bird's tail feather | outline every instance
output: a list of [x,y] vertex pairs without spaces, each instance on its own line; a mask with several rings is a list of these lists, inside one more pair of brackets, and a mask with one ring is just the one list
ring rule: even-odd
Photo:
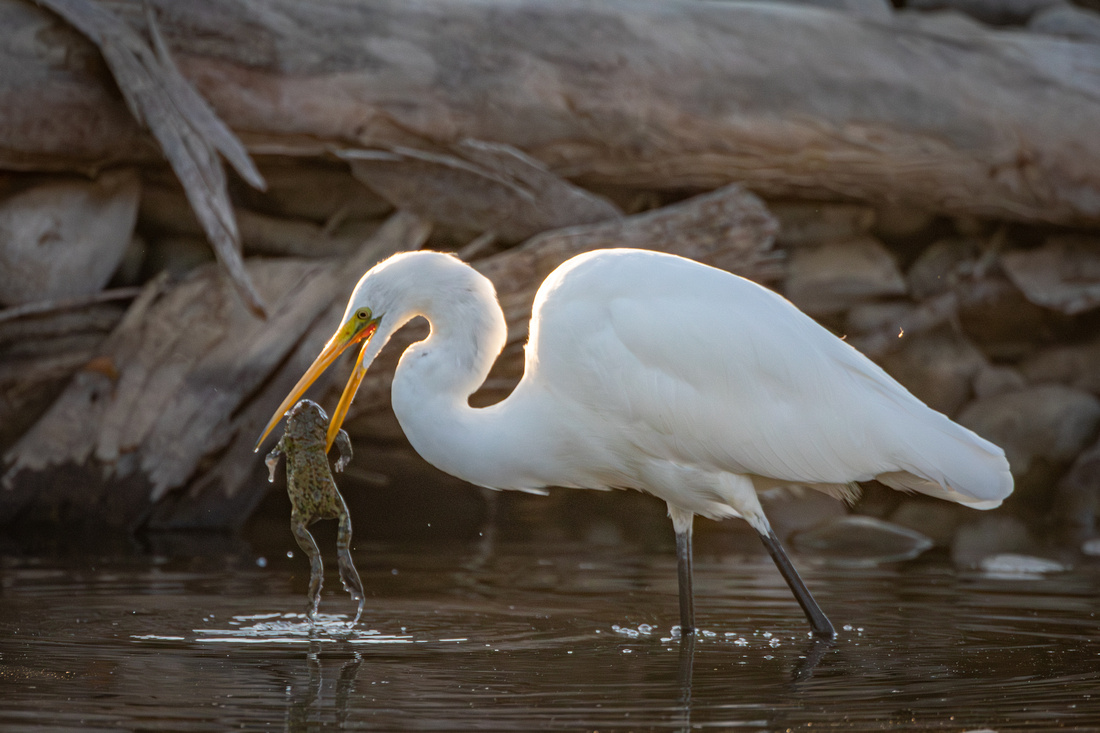
[[[934,422],[924,422],[906,437],[906,461],[899,461],[899,466],[906,470],[888,472],[875,476],[878,480],[894,489],[917,492],[953,501],[977,509],[990,509],[998,507],[1013,491],[1013,478],[1003,450],[940,414]],[[918,461],[913,461],[913,456],[919,456]]]

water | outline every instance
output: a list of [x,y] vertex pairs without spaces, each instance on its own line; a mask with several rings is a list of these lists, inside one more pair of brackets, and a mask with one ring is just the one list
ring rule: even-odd
[[839,630],[833,645],[815,644],[778,574],[764,555],[700,551],[695,572],[700,635],[691,649],[670,633],[676,621],[675,568],[671,550],[627,541],[600,546],[566,539],[485,543],[359,543],[354,554],[369,597],[362,624],[350,632],[344,623],[354,606],[338,584],[332,546],[320,540],[329,568],[321,611],[325,622],[311,632],[303,618],[309,565],[282,526],[265,544],[233,544],[201,554],[177,548],[146,554],[7,556],[0,566],[0,729],[26,731],[145,731],[310,730],[339,726],[353,730],[829,730],[1100,730],[1100,645],[1096,612],[1100,567],[1087,565],[1046,577],[1003,577],[955,570],[941,558],[881,568],[831,568],[796,558],[809,585]]

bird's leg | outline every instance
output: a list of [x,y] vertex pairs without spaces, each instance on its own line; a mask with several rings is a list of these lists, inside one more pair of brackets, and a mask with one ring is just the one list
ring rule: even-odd
[[787,583],[810,623],[813,636],[820,638],[835,638],[835,629],[813,597],[789,558],[779,539],[765,520],[763,530],[756,527],[764,544],[781,574]]
[[692,534],[694,514],[669,504],[668,511],[673,523],[676,539],[678,570],[679,605],[680,613],[680,631],[682,638],[692,634],[695,630],[692,579]]

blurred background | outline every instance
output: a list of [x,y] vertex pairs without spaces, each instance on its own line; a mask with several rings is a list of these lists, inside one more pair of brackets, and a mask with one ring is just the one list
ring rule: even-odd
[[[1006,449],[1018,489],[1002,509],[986,514],[868,486],[855,506],[787,490],[765,498],[783,537],[797,532],[817,552],[917,553],[938,546],[966,565],[1007,552],[1052,558],[1063,552],[1091,554],[1100,485],[1100,58],[1100,17],[1094,4],[1044,0],[826,0],[804,4],[709,2],[267,4],[0,0],[0,445],[3,457],[0,521],[10,547],[113,533],[147,542],[164,533],[238,533],[288,514],[282,477],[272,486],[253,444],[269,415],[328,337],[359,274],[394,251],[423,247],[455,251],[495,281],[509,319],[510,344],[476,401],[485,405],[505,396],[519,376],[530,299],[544,276],[568,256],[597,247],[636,246],[675,252],[737,272],[773,288],[876,361],[921,399]],[[430,468],[409,449],[388,406],[388,384],[401,344],[395,342],[372,370],[347,423],[358,455],[340,484],[366,537],[471,540],[517,516],[543,518],[536,531],[597,541],[632,535],[670,544],[663,505],[646,497],[557,491],[549,497],[499,496],[466,486]],[[350,363],[332,369],[310,394],[331,410]],[[740,542],[736,523],[699,526],[715,542]],[[424,332],[412,323],[402,344]]]

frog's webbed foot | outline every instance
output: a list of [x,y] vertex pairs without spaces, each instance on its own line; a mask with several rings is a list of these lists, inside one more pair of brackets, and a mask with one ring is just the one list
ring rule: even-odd
[[265,458],[265,463],[269,472],[269,482],[273,483],[275,479],[275,473],[279,462],[279,458],[282,454],[283,443],[283,439],[281,439]]
[[344,510],[339,517],[339,522],[337,542],[338,565],[342,583],[345,589],[358,604],[357,611],[354,618],[349,624],[349,628],[354,626],[359,620],[364,609],[365,603],[365,595],[360,577],[354,565],[350,550],[350,545],[352,537],[352,527],[349,513],[344,506]]
[[319,607],[323,577],[323,565],[320,551],[313,537],[307,528],[307,521],[296,513],[292,514],[291,527],[299,546],[308,556],[310,560],[310,575],[309,598],[307,606],[307,618],[314,623]]
[[342,429],[340,429],[334,442],[338,448],[340,455],[335,463],[334,467],[337,472],[342,472],[351,460],[353,456],[352,446],[348,434]]

